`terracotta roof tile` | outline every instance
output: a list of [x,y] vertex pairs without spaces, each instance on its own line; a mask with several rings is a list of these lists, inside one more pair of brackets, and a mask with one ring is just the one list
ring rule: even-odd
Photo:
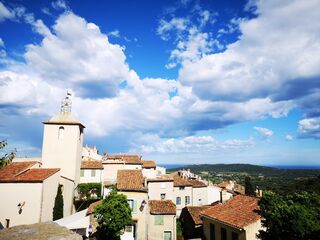
[[155,161],[149,160],[142,160],[143,168],[156,168],[156,164]]
[[203,182],[195,179],[192,179],[188,180],[190,184],[191,184],[193,188],[197,188],[206,187],[208,186]]
[[12,179],[13,178],[18,174],[28,169],[38,163],[39,162],[33,161],[29,161],[27,162],[14,162],[0,169],[0,180]]
[[165,175],[160,175],[155,178],[148,178],[147,181],[150,182],[165,182],[172,181],[170,182],[174,181],[172,176],[168,174],[163,174]]
[[96,206],[101,204],[103,200],[98,200],[100,201],[97,201],[93,203],[90,204],[87,210],[86,215],[90,215],[90,214],[94,213],[94,209]]
[[8,165],[0,170],[0,182],[41,182],[43,181],[60,170],[59,168],[29,168],[38,163],[36,162],[16,162]]
[[195,225],[202,225],[203,223],[200,217],[200,213],[205,210],[213,206],[190,206],[186,207],[186,208],[192,218],[192,221],[193,219]]
[[103,169],[102,161],[92,160],[88,160],[90,161],[82,161],[81,164],[81,169]]
[[149,206],[151,215],[152,214],[162,214],[175,215],[176,213],[176,207],[174,203],[170,200],[149,200]]
[[241,229],[250,224],[260,219],[260,216],[257,211],[259,210],[258,202],[258,198],[241,195],[237,195],[225,203],[223,204],[218,204],[207,209],[201,212],[201,215],[211,218],[235,227]]
[[191,186],[193,185],[189,182],[190,181],[179,176],[175,176],[173,177],[174,181],[174,187],[187,186]]
[[137,155],[121,154],[108,154],[103,158],[104,162],[105,163],[109,163],[108,160],[118,160],[122,161],[126,164],[133,164],[142,165],[141,156]]
[[118,170],[117,175],[117,186],[118,190],[129,191],[147,191],[147,189],[144,185],[144,179],[141,170]]

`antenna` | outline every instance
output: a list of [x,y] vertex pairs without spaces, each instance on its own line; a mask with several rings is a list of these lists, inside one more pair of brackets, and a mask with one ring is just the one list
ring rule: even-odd
[[71,98],[71,94],[68,90],[66,96],[62,101],[61,104],[61,113],[71,113],[71,109],[72,103],[70,96]]

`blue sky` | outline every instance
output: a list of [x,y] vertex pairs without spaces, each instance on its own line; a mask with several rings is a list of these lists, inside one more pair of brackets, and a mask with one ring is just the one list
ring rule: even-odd
[[43,122],[59,112],[61,100],[69,90],[72,94],[73,108],[72,112],[85,126],[85,144],[97,146],[100,152],[117,153],[139,153],[146,159],[153,159],[162,164],[194,163],[247,163],[267,165],[319,165],[320,149],[320,21],[320,1],[276,0],[223,1],[219,0],[141,1],[23,1],[0,1],[0,138],[9,140],[9,148],[16,148],[19,156],[36,156],[41,154]]

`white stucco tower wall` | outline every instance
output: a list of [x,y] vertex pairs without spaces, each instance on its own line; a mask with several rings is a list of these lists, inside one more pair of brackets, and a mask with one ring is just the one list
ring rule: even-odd
[[68,216],[74,211],[73,206],[73,199],[75,190],[80,180],[80,171],[83,143],[83,131],[85,127],[71,115],[71,102],[68,96],[62,101],[61,113],[44,123],[43,143],[42,150],[42,168],[60,168],[60,184],[63,184],[64,210],[64,216]]

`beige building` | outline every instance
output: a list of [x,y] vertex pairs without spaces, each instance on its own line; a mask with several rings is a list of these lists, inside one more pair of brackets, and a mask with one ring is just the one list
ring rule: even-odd
[[170,200],[174,201],[174,192],[173,187],[174,189],[174,184],[173,177],[169,175],[161,175],[156,178],[148,179],[147,178],[148,195],[150,200]]
[[173,177],[174,181],[174,198],[176,206],[176,211],[178,212],[175,214],[179,217],[182,210],[185,206],[191,206],[193,205],[192,190],[192,185],[189,181],[189,180],[183,178],[177,175]]
[[147,216],[148,208],[147,204],[148,198],[147,188],[145,186],[145,182],[142,174],[142,170],[119,170],[117,176],[117,188],[119,192],[127,196],[129,204],[132,210],[132,215],[133,223],[125,227],[124,233],[121,237],[122,240],[142,240],[147,239],[147,232],[148,225]]
[[60,176],[58,168],[40,168],[40,162],[14,162],[0,169],[0,194],[1,198],[0,211],[0,228],[6,227],[10,227],[23,224],[29,224],[48,221],[52,221],[52,216],[55,197],[57,193],[58,183]]
[[156,168],[157,167],[155,161],[149,160],[142,160],[142,172],[144,177],[149,178],[156,178],[157,175]]
[[242,195],[238,195],[224,203],[215,205],[201,212],[203,224],[204,235],[206,239],[221,240],[254,240],[258,239],[257,235],[260,229],[262,229],[261,218],[257,211],[259,210],[258,202],[258,198]]
[[176,239],[176,211],[175,204],[170,200],[149,200],[148,204],[150,209],[148,217],[148,230],[147,235],[149,240],[172,240]]
[[102,161],[96,160],[88,159],[86,160],[81,162],[80,175],[80,183],[102,183],[103,181],[103,173],[104,167],[103,169]]
[[64,216],[67,216],[75,212],[73,202],[75,195],[75,190],[80,180],[80,171],[79,171],[81,163],[83,146],[83,141],[84,125],[82,124],[71,115],[71,101],[68,95],[62,102],[60,115],[59,114],[48,121],[44,122],[44,128],[42,152],[42,166],[45,168],[50,168],[57,167],[61,169],[59,182],[63,185],[64,212]]

